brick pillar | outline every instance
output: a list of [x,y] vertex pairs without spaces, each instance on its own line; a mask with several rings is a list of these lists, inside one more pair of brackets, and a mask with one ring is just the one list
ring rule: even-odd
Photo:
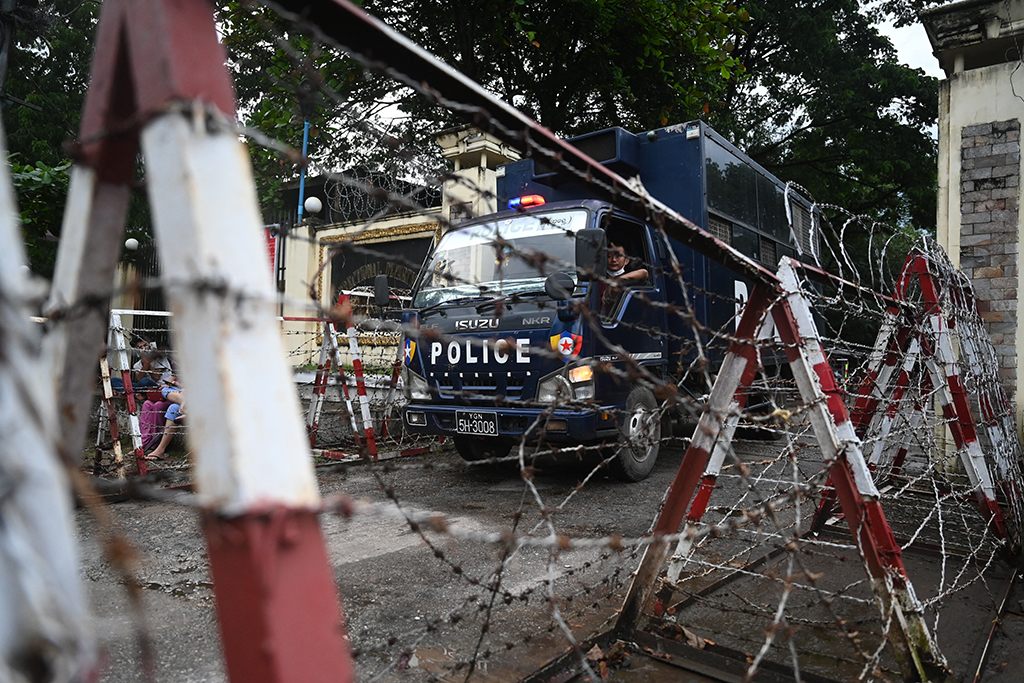
[[1000,377],[1011,399],[1015,395],[1017,383],[1016,341],[1017,333],[1018,249],[1019,245],[1018,208],[1020,170],[1020,122],[1013,120],[964,127],[961,132],[961,268],[971,278],[978,297],[978,305],[998,357]]

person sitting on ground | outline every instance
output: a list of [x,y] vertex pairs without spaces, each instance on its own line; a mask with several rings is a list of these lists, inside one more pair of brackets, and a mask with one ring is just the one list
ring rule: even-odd
[[[139,360],[132,366],[132,384],[134,389],[156,389],[172,375],[173,371],[171,364],[165,355],[157,350],[155,344],[141,337],[135,337],[132,341],[132,347],[139,353]],[[123,390],[123,377],[111,375],[111,386],[117,390]]]
[[173,368],[167,357],[161,352],[156,349],[156,344],[140,339],[140,343],[136,347],[140,352],[140,359],[133,366],[133,381],[137,387],[149,386],[154,387],[167,381],[173,375]]
[[139,414],[139,422],[143,449],[147,452],[156,447],[164,433],[165,415],[169,407],[173,404],[160,398],[155,401],[150,399],[159,397],[159,394],[152,396],[143,402]]
[[184,401],[184,393],[180,387],[177,375],[171,374],[163,382],[161,389],[161,394],[165,400],[183,407]]
[[185,416],[183,411],[184,393],[178,385],[177,377],[172,374],[161,388],[163,399],[171,403],[165,414],[163,434],[158,444],[154,450],[144,457],[148,460],[163,460],[166,456],[166,451],[182,420]]
[[627,255],[623,247],[613,242],[609,242],[607,254],[607,277],[614,281],[611,285],[602,282],[600,287],[601,297],[601,310],[603,315],[609,315],[616,307],[624,289],[646,282],[649,276],[647,269],[631,267],[632,261]]

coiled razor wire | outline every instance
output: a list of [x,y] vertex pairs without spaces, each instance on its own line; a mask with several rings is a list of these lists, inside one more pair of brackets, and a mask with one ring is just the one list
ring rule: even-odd
[[[592,679],[624,663],[619,655],[582,651],[594,631],[575,626],[596,613],[612,620],[645,546],[667,542],[687,549],[674,558],[673,578],[663,575],[647,632],[691,646],[741,654],[750,677],[770,661],[800,678],[802,672],[843,680],[874,680],[901,676],[886,637],[897,616],[880,613],[840,508],[825,519],[816,519],[820,502],[830,494],[829,470],[806,418],[808,410],[783,365],[766,365],[751,390],[750,409],[736,412],[741,438],[731,441],[704,515],[675,535],[621,534],[577,535],[562,527],[560,514],[590,504],[582,495],[607,473],[622,448],[645,448],[655,429],[603,444],[558,445],[545,440],[516,443],[507,456],[460,464],[447,453],[373,464],[354,434],[340,434],[337,443],[361,455],[366,463],[324,467],[324,477],[355,471],[374,477],[378,501],[365,502],[344,494],[327,498],[320,512],[351,520],[389,517],[414,534],[453,590],[449,600],[405,606],[417,613],[387,635],[353,628],[350,633],[360,675],[365,680],[477,678],[502,657],[528,658],[536,632],[516,632],[516,618],[524,612],[545,615],[542,633],[577,651],[579,665]],[[997,484],[998,502],[1006,514],[1007,538],[998,536],[975,504],[981,490],[964,471],[947,430],[949,419],[936,410],[937,390],[923,362],[912,366],[900,397],[882,396],[876,412],[891,416],[883,433],[875,426],[862,435],[864,453],[877,453],[872,470],[889,524],[901,548],[938,649],[954,672],[963,674],[974,643],[962,644],[951,611],[964,601],[997,609],[1001,589],[1014,570],[1007,559],[1018,549],[1021,524],[1021,455],[1012,410],[998,381],[998,361],[965,281],[935,244],[925,238],[904,235],[833,206],[817,204],[823,210],[821,267],[844,279],[804,284],[831,362],[851,408],[876,355],[875,335],[888,318],[899,264],[911,247],[926,255],[937,281],[950,284],[940,294],[943,312],[978,353],[957,359],[957,368],[975,402],[987,464]],[[323,271],[337,252],[391,260],[415,271],[421,264],[381,252],[354,238],[369,235],[392,214],[416,215],[450,229],[436,209],[437,189],[457,184],[460,195],[492,200],[493,193],[462,176],[402,178],[392,171],[407,154],[382,126],[361,120],[353,126],[369,148],[391,150],[386,169],[349,174],[338,168],[329,190],[332,211],[352,219],[344,240],[327,245],[297,230],[289,235],[293,248],[326,248]],[[599,312],[575,305],[583,325],[616,355],[616,362],[594,363],[594,371],[649,390],[658,400],[653,421],[694,421],[713,382],[715,350],[734,342],[735,318],[717,330],[700,323],[691,296],[713,296],[738,309],[739,300],[691,288],[681,267],[664,273],[689,294],[682,301],[660,302],[640,292],[634,299],[679,323],[686,335],[623,322],[637,334],[658,334],[690,349],[684,360],[664,376],[630,359],[628,350],[609,342]],[[519,502],[501,530],[473,528],[419,508],[410,484],[443,469],[502,468],[519,470]],[[311,282],[312,298],[284,302],[296,311],[360,329],[364,366],[371,376],[389,376],[402,345],[394,330],[378,334],[374,318],[330,305]],[[496,235],[491,244],[496,256],[544,277],[568,265]],[[459,115],[468,107],[376,61],[352,56],[374,78],[398,78],[398,84]],[[552,457],[579,463],[579,484],[558,500],[545,494],[543,462]],[[507,407],[542,407],[538,425],[556,409],[608,410],[587,399],[541,405],[532,397],[498,399],[477,389],[456,391],[462,399],[487,398]],[[199,288],[227,301],[241,296],[219,284],[166,275],[132,282],[130,287]],[[285,330],[284,335],[308,337],[292,345],[296,365],[309,365],[322,343],[323,326],[315,331]],[[934,333],[913,297],[899,310],[899,323],[924,340]],[[266,35],[302,70],[311,68],[288,37],[268,22]],[[458,339],[434,330],[402,327],[403,337],[423,344]],[[278,141],[251,134],[250,141],[293,160],[302,155]],[[762,359],[777,358],[788,349],[769,337],[757,343]],[[867,232],[867,255],[848,254],[849,233]],[[344,98],[317,77],[318,95],[343,111]],[[330,408],[338,414],[341,432],[352,416],[338,392]],[[167,492],[140,484],[131,495],[168,500]],[[247,129],[209,114],[206,123],[246,135]],[[173,493],[175,503],[203,506],[202,496]],[[663,452],[688,442],[663,431]],[[427,668],[419,665],[437,650],[447,654]],[[543,567],[540,576],[519,573],[526,564]],[[528,353],[558,358],[551,348],[531,348]],[[500,320],[506,308],[497,301],[488,314]],[[347,605],[357,605],[368,596],[342,595]],[[350,625],[360,621],[359,608],[349,607]],[[446,273],[449,286],[472,284]],[[643,519],[654,519],[654,509],[635,511]],[[855,264],[867,261],[869,272],[859,272]],[[653,273],[660,264],[637,263]]]

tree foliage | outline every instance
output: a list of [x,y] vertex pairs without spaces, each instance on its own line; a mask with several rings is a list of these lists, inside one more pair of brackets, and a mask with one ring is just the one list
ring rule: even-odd
[[433,51],[440,58],[557,133],[568,136],[616,125],[639,130],[654,127],[673,119],[692,118],[743,72],[742,65],[731,55],[733,36],[747,19],[747,12],[726,0],[563,0],[557,3],[540,0],[457,0],[447,3],[424,1],[367,0],[366,9]]
[[866,8],[869,17],[878,21],[891,21],[895,27],[908,26],[916,22],[920,11],[948,3],[943,0],[880,0],[876,2],[868,3]]
[[31,4],[24,3],[15,12],[14,44],[10,54],[5,93],[8,97],[4,102],[4,121],[15,189],[20,206],[23,228],[31,267],[38,275],[51,276],[54,264],[67,187],[68,156],[64,144],[76,137],[84,95],[88,82],[94,32],[99,10],[97,3],[74,0],[53,0]]
[[[76,0],[49,0],[19,3],[15,11],[15,40],[6,81],[4,115],[14,188],[20,207],[20,215],[31,269],[41,276],[52,277],[61,229],[71,166],[67,144],[77,138],[85,95],[88,86],[94,39],[100,10],[99,2]],[[141,190],[132,194],[125,232],[145,243],[151,240],[147,200]]]
[[[746,11],[724,0],[566,0],[556,3],[535,0],[454,0],[442,4],[428,0],[366,0],[366,9],[443,60],[562,136],[570,136],[614,125],[642,129],[697,115],[743,72],[742,65],[730,54],[734,34],[748,17]],[[302,83],[318,86],[317,107],[311,121],[309,158],[317,166],[337,171],[359,163],[414,176],[416,164],[424,165],[424,175],[438,171],[439,157],[432,136],[455,123],[449,112],[425,102],[411,91],[364,70],[353,61],[309,40],[267,11],[228,2],[219,13],[245,123],[295,149],[301,145],[302,117],[299,104]],[[262,197],[270,197],[294,162],[256,143],[251,145]]]
[[[922,73],[898,64],[890,44],[870,23],[884,15],[903,21],[931,0],[882,0],[867,9],[855,0],[760,0],[742,5],[723,0],[424,0],[365,0],[366,9],[560,135],[571,136],[614,125],[637,131],[702,117],[775,174],[805,186],[817,198],[903,226],[931,227],[934,223],[935,145],[930,133],[936,117],[936,82]],[[259,133],[248,138],[261,199],[268,214],[276,209],[281,183],[297,178],[303,119],[299,98],[305,83],[317,93],[311,119],[309,156],[315,169],[337,171],[360,164],[413,177],[430,175],[441,167],[432,136],[454,122],[447,113],[306,36],[266,8],[222,0],[215,8],[235,81],[241,122]],[[77,134],[99,4],[77,0],[44,0],[19,23],[6,92],[33,107],[8,104],[4,114],[10,146],[19,167],[18,183],[27,183],[39,171],[56,183],[18,186],[19,198],[30,211],[25,227],[35,270],[48,274],[56,246],[45,234],[58,235],[61,204],[46,213],[35,199],[58,187],[66,159],[63,143]]]
[[41,160],[32,165],[20,163],[18,155],[11,155],[10,162],[12,180],[17,192],[21,222],[26,239],[26,248],[30,266],[34,272],[49,275],[52,270],[68,185],[68,173],[71,163],[67,161],[51,167]]
[[746,65],[749,78],[731,85],[725,98],[711,111],[711,123],[775,175],[806,187],[818,201],[839,205],[856,214],[865,214],[895,226],[932,230],[935,224],[937,153],[933,130],[937,119],[937,80],[916,69],[899,64],[889,39],[880,35],[856,0],[762,0],[748,6],[751,18],[743,35],[738,35],[735,54]]

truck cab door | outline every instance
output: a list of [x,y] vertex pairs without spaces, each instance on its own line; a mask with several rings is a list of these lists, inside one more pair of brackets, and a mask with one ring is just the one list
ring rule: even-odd
[[[647,366],[657,366],[666,364],[666,311],[662,305],[665,300],[664,280],[651,228],[643,224],[620,216],[610,216],[605,223],[609,250],[618,247],[623,249],[628,257],[627,272],[646,270],[646,278],[630,281],[622,281],[620,288],[606,282],[599,286],[595,298],[599,311],[600,329],[599,334],[605,341],[598,339],[596,356],[616,357],[616,362],[627,363],[619,357],[613,347],[621,346],[634,362]],[[661,376],[662,368],[651,368],[656,375]],[[628,393],[629,385],[620,381],[624,388]],[[613,279],[609,271],[608,279]]]

